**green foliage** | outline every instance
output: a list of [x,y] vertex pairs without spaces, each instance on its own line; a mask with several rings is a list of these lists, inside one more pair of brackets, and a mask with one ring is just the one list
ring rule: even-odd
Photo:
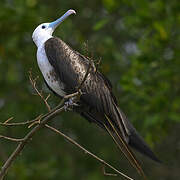
[[[77,15],[69,18],[56,30],[56,36],[60,37],[78,51],[83,52],[83,43],[88,41],[89,48],[94,59],[102,58],[100,70],[109,77],[114,87],[114,92],[117,97],[120,106],[146,140],[154,148],[161,160],[171,164],[171,168],[151,164],[149,160],[145,160],[144,166],[150,179],[179,179],[178,164],[180,160],[180,150],[178,145],[180,114],[180,50],[180,10],[179,1],[155,0],[151,1],[141,0],[124,0],[80,1],[20,0],[1,0],[0,5],[0,105],[1,122],[12,116],[19,122],[29,120],[46,111],[39,98],[33,95],[33,91],[28,79],[28,71],[32,68],[33,73],[40,76],[39,83],[39,88],[43,88],[47,92],[36,61],[36,48],[31,37],[33,31],[38,24],[51,21],[59,17],[67,10],[71,8],[77,10]],[[89,158],[70,144],[50,132],[46,129],[37,134],[9,171],[8,180],[49,179],[83,179],[91,180],[112,179],[112,177],[105,177],[101,174],[99,165],[96,161]],[[54,126],[62,130],[92,151],[116,165],[120,169],[125,170],[130,176],[134,174],[135,170],[131,168],[113,144],[111,139],[102,131],[78,116],[71,113],[65,113],[52,122]],[[0,140],[0,163],[3,163],[15,147],[15,144]],[[24,128],[8,128],[0,127],[0,133],[15,137],[21,137],[29,131]],[[59,102],[58,97],[51,97],[50,102],[53,106]]]

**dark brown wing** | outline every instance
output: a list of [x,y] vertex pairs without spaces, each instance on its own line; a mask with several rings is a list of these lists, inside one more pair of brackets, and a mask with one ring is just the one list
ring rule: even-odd
[[[65,92],[68,94],[72,93],[76,91],[76,88],[83,79],[87,71],[89,64],[89,60],[84,57],[75,51],[73,50],[61,40],[58,38],[50,38],[45,44],[45,48],[46,54],[51,65],[54,67],[55,71],[58,75],[65,86]],[[86,104],[87,103],[88,104],[99,111],[108,113],[110,107],[112,102],[111,103],[112,96],[114,102],[115,100],[114,96],[111,95],[111,87],[112,87],[108,79],[103,75],[99,72],[95,72],[91,70],[82,87],[83,92],[86,94],[82,96],[82,98]]]
[[[85,108],[81,110],[81,114],[89,120],[91,120],[107,131],[112,137],[119,147],[123,152],[134,167],[142,174],[143,174],[141,167],[136,159],[134,155],[129,148],[127,144],[129,139],[129,132],[126,126],[126,119],[124,119],[117,106],[115,98],[112,92],[112,88],[111,84],[107,78],[102,74],[100,72],[91,70],[81,88],[84,93],[81,97],[81,101]],[[46,54],[51,65],[54,67],[55,71],[65,86],[64,91],[68,94],[75,92],[79,84],[83,79],[87,71],[89,65],[89,61],[83,56],[73,50],[61,40],[58,38],[50,38],[45,44],[45,48]]]

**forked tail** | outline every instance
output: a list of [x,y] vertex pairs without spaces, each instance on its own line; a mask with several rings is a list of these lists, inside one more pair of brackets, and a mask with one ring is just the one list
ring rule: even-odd
[[136,158],[134,154],[128,146],[128,145],[122,136],[122,134],[118,132],[117,128],[115,128],[111,120],[105,115],[106,118],[109,124],[110,128],[106,125],[104,123],[105,128],[110,135],[111,136],[118,147],[123,153],[129,161],[131,164],[138,172],[144,179],[144,180],[148,180],[147,179],[142,168],[140,164]]

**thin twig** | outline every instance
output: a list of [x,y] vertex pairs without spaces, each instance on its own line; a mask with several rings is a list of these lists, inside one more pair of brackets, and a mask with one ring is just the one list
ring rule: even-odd
[[[60,104],[51,110],[51,109],[47,101],[49,97],[49,94],[45,99],[44,97],[40,91],[36,88],[36,82],[37,78],[33,79],[32,76],[31,71],[29,77],[32,85],[35,90],[37,93],[41,98],[45,104],[49,112],[43,115],[38,116],[36,119],[29,121],[18,123],[9,123],[9,121],[13,118],[10,118],[3,123],[0,123],[0,125],[9,126],[30,124],[31,128],[35,123],[37,125],[22,139],[17,139],[4,136],[0,136],[0,138],[3,138],[9,140],[14,141],[19,143],[15,150],[13,152],[9,157],[2,167],[0,173],[0,180],[4,180],[3,179],[7,172],[10,167],[19,154],[21,153],[24,148],[32,138],[35,133],[39,130],[45,126],[58,134],[62,136],[85,152],[87,154],[91,156],[104,165],[110,168],[116,172],[118,174],[124,177],[129,180],[133,180],[133,179],[124,174],[106,162],[83,147],[69,137],[65,135],[58,130],[46,124],[48,122],[59,114],[63,111],[65,110],[65,108],[64,104],[65,100],[74,97],[78,97],[82,96],[81,87],[85,81],[89,73],[90,69],[90,64],[89,66],[85,75],[85,76],[80,84],[80,85],[77,92],[69,95],[65,96],[60,103]],[[103,173],[106,174],[107,176],[107,173]],[[108,175],[110,175],[109,172]]]
[[79,95],[81,93],[79,92],[75,92],[75,93],[68,95],[64,96],[63,99],[65,100]]
[[[38,123],[23,139],[24,140],[20,142],[17,147],[4,164],[1,169],[0,174],[0,180],[4,180],[3,179],[7,172],[9,168],[12,164],[16,158],[24,148],[25,146],[36,132],[41,128],[42,128],[44,124],[45,124],[49,121],[55,117],[60,113],[65,110],[64,105],[64,103],[65,99],[77,96],[80,96],[78,95],[82,92],[78,92],[66,96],[62,99],[58,106],[57,106],[49,112],[44,115],[41,116],[41,117],[41,121],[38,121]],[[37,121],[37,118],[40,117],[39,115],[35,120],[34,120],[30,122],[34,122]],[[25,123],[25,124],[29,121],[23,123]],[[15,123],[16,125],[18,124],[16,123]]]
[[96,71],[96,68],[93,62],[92,58],[89,58],[88,55],[89,50],[88,52],[89,47],[88,46],[88,42],[86,43],[84,43],[84,45],[86,53],[86,57],[84,58],[88,59],[89,62],[87,70],[85,75],[83,79],[77,88],[77,92],[80,88],[81,89],[82,86],[87,78],[88,74],[89,75],[91,68]]
[[36,118],[34,122],[33,122],[27,127],[30,128],[36,124],[40,124],[41,118],[42,120],[43,115],[42,114],[40,115]]
[[107,176],[115,176],[116,178],[117,174],[109,173],[107,173],[105,169],[105,165],[103,163],[102,170],[104,175]]
[[89,55],[89,46],[88,39],[87,41],[83,43],[83,47],[82,48],[84,52],[86,58],[87,57],[88,59]]
[[82,150],[87,154],[94,158],[98,161],[110,168],[120,175],[124,177],[129,180],[133,180],[133,179],[121,172],[115,168],[111,165],[109,164],[105,161],[89,151],[83,147],[75,141],[58,130],[53,127],[46,124],[45,123],[45,127],[47,127],[49,129],[62,136],[67,140],[73,144],[75,145]]
[[88,68],[85,75],[83,79],[77,88],[77,91],[81,89],[82,86],[87,78],[87,77],[89,74],[91,67],[92,66],[90,60],[89,63]]
[[17,138],[14,138],[6,136],[0,135],[0,138],[8,140],[15,142],[21,142],[25,139],[21,138],[23,139],[18,138],[20,139]]
[[44,124],[45,124],[56,116],[61,112],[64,110],[64,106],[52,112],[49,114],[50,113],[46,113],[50,115],[46,115],[44,119],[40,122],[41,123],[37,125],[24,137],[22,142],[20,142],[14,151],[10,156],[6,162],[4,164],[1,169],[0,174],[0,180],[4,180],[3,179],[7,172],[9,168],[17,157],[21,152],[24,148],[25,146],[36,132],[41,128],[42,128]]
[[49,112],[44,115],[40,116],[39,115],[35,120],[31,121],[28,121],[20,123],[7,123],[13,118],[10,118],[4,122],[7,122],[0,125],[8,126],[17,125],[28,124],[31,122],[33,123],[37,121],[37,119],[38,117],[38,123],[23,139],[23,141],[19,142],[18,146],[16,148],[13,152],[9,157],[2,167],[0,173],[0,180],[4,180],[3,179],[7,172],[10,167],[14,161],[24,148],[27,143],[31,140],[32,136],[49,121],[59,114],[61,112],[65,110],[65,108],[64,104],[65,100],[72,97],[79,96],[82,94],[80,90],[78,92],[65,96],[61,101],[58,106],[57,106],[51,110],[51,109],[47,102],[49,95],[45,98],[43,96],[36,87],[36,81],[38,77],[37,76],[34,80],[32,77],[31,71],[28,73],[30,73],[29,78],[31,83],[33,87],[37,93],[41,98],[46,105],[48,109]]
[[96,65],[96,69],[95,71],[96,73],[99,69],[99,65],[100,67],[101,61],[103,59],[99,58],[97,61],[95,67]]
[[44,117],[43,114],[40,114],[39,116],[32,120],[29,120],[24,122],[20,122],[8,123],[5,122],[3,123],[0,122],[0,125],[3,126],[15,126],[28,125],[32,123],[37,121],[40,117]]
[[32,71],[30,69],[29,74],[29,79],[31,83],[31,84],[35,91],[36,91],[37,95],[39,95],[41,99],[42,99],[48,110],[48,111],[52,111],[51,110],[50,106],[47,101],[50,96],[50,93],[45,99],[44,97],[42,93],[42,92],[39,91],[36,87],[36,82],[38,78],[39,77],[37,77],[33,79],[32,75]]
[[4,123],[5,124],[6,124],[14,118],[15,117],[11,117],[7,119]]

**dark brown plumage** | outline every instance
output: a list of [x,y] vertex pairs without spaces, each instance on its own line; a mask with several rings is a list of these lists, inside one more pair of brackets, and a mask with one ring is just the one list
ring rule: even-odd
[[[91,69],[86,79],[81,88],[84,94],[81,96],[79,104],[80,106],[73,109],[84,117],[90,122],[92,122],[104,129],[110,134],[117,145],[126,156],[133,166],[144,176],[143,172],[139,163],[136,159],[135,156],[129,147],[130,146],[152,159],[158,162],[160,161],[156,157],[151,150],[140,136],[132,125],[128,120],[123,113],[118,107],[117,101],[115,97],[112,92],[112,86],[109,80],[101,73],[92,68]],[[61,39],[53,37],[45,42],[45,51],[48,59],[50,63],[54,68],[55,73],[56,73],[60,80],[64,85],[63,91],[69,94],[76,92],[76,89],[81,81],[82,81],[87,71],[89,64],[89,60],[78,52],[73,50],[65,43]]]

